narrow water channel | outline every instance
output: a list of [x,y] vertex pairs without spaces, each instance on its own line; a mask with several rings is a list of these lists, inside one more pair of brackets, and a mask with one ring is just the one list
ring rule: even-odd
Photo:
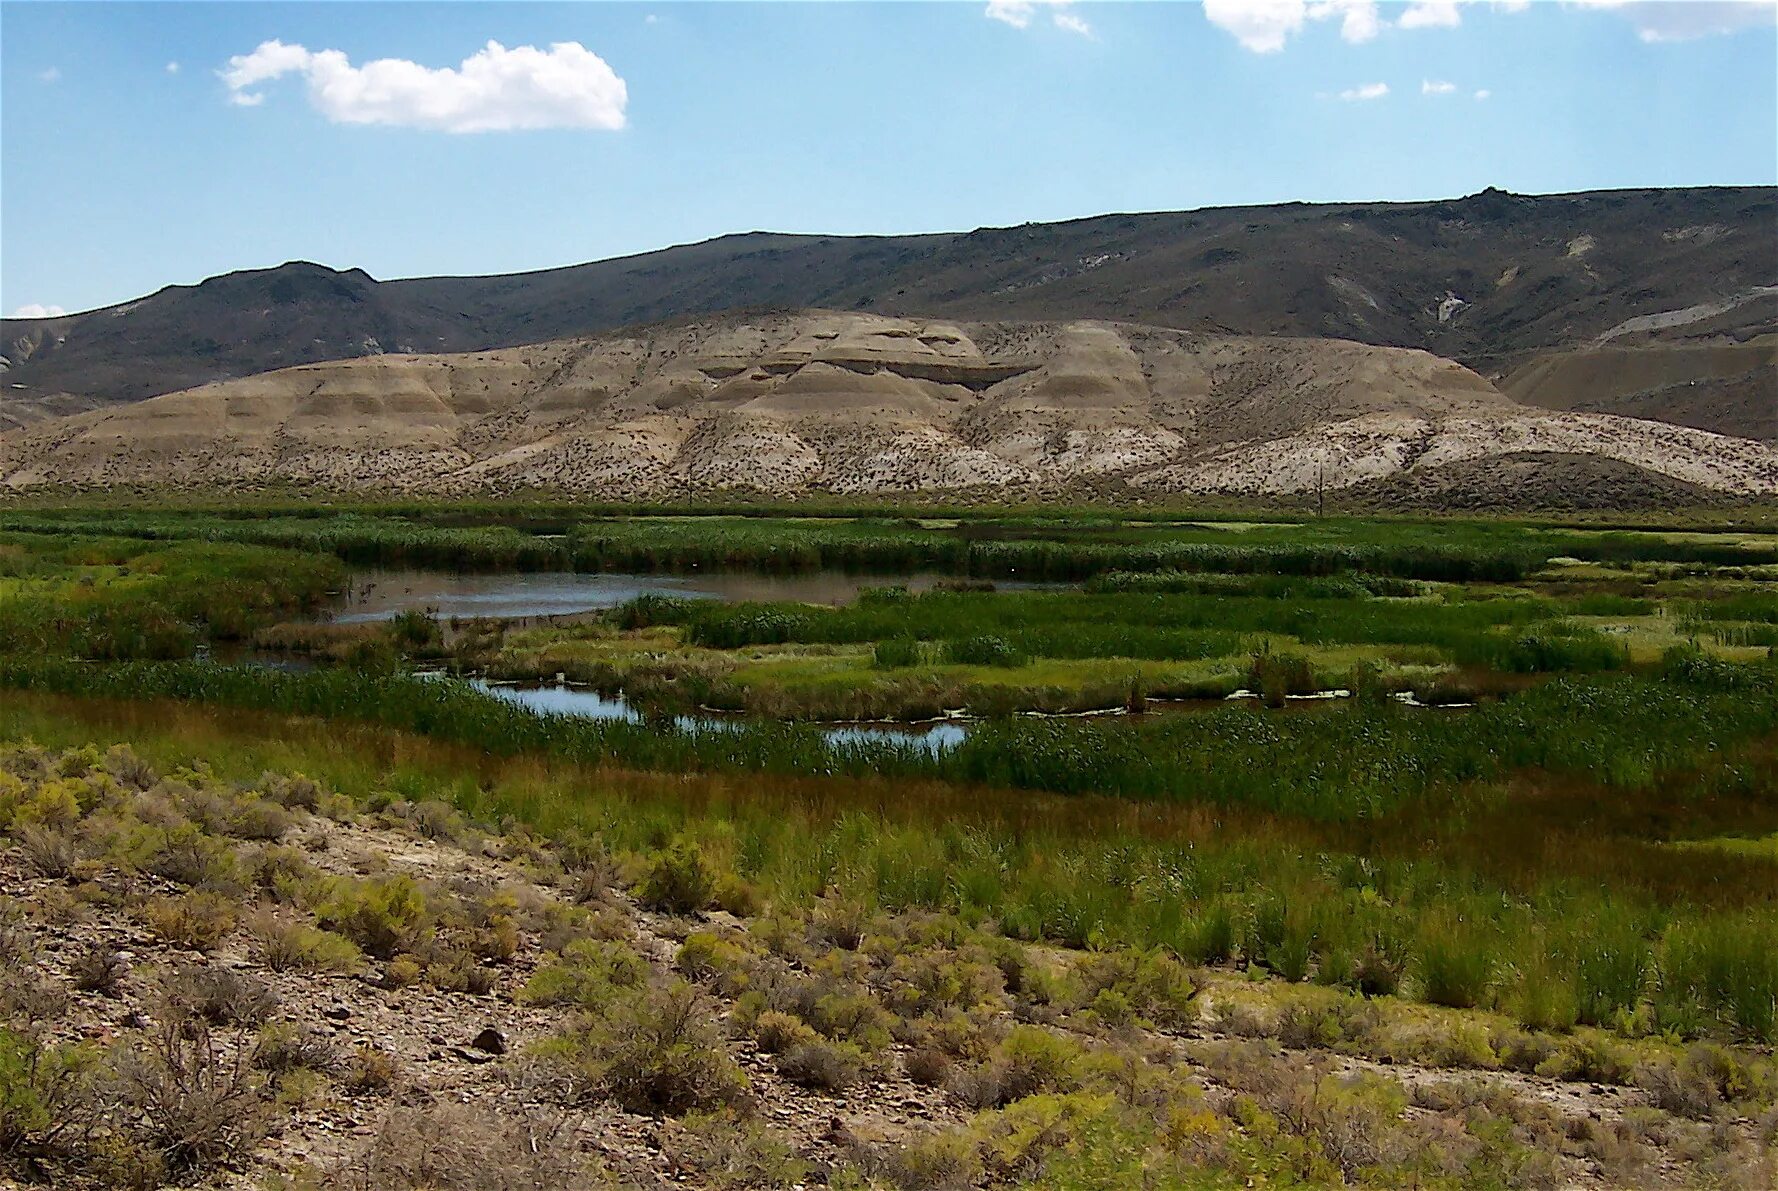
[[[536,712],[590,719],[643,723],[650,719],[619,695],[606,695],[590,689],[564,685],[498,683],[468,678],[466,683],[480,691]],[[940,721],[924,724],[831,723],[819,725],[819,732],[832,743],[880,740],[914,745],[936,753],[955,746],[964,739],[968,726],[959,722]],[[670,716],[675,727],[696,732],[732,730],[749,722],[744,716],[715,713]]]

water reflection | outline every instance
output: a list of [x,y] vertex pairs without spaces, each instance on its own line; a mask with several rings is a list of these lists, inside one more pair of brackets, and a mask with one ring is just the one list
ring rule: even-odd
[[[479,691],[537,712],[597,720],[649,723],[650,719],[619,695],[607,695],[591,689],[561,685],[493,683],[472,678],[466,682]],[[967,725],[954,722],[937,722],[929,724],[891,724],[857,723],[821,725],[818,730],[831,743],[887,741],[916,745],[936,753],[955,746],[965,738]],[[730,731],[751,722],[743,716],[714,713],[654,717],[661,722],[669,718],[676,727],[689,731]]]
[[[466,574],[413,570],[365,570],[354,572],[344,606],[330,617],[336,623],[363,623],[389,619],[403,611],[430,611],[441,617],[517,619],[563,616],[613,607],[647,593],[690,599],[707,599],[731,602],[779,600],[836,605],[851,602],[863,588],[902,585],[918,592],[957,578],[931,571],[889,575],[859,575],[833,571],[781,576],[734,572],[682,575],[553,572]],[[1064,586],[1002,580],[994,583],[995,590],[1026,590]]]

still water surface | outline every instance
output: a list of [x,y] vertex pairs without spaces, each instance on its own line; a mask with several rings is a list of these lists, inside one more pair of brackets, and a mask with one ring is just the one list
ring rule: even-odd
[[[619,695],[606,695],[590,689],[563,685],[494,683],[470,679],[468,684],[490,695],[537,712],[591,719],[643,723],[649,719]],[[938,753],[963,741],[967,725],[954,722],[936,722],[928,724],[895,724],[853,723],[820,725],[819,730],[829,742],[890,741],[915,745]],[[673,724],[688,731],[729,731],[750,722],[745,716],[713,713],[670,716]]]
[[[571,615],[613,607],[647,593],[731,602],[779,600],[838,605],[849,602],[864,588],[900,585],[922,591],[955,576],[926,572],[866,576],[829,570],[788,576],[721,571],[694,575],[556,572],[467,574],[414,570],[355,570],[346,598],[330,618],[337,623],[360,623],[390,619],[402,611],[428,611],[440,617],[522,619]],[[996,581],[996,590],[1053,588],[1061,585]]]

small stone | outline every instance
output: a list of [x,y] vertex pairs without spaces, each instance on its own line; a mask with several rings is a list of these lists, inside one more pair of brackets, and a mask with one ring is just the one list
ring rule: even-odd
[[352,1015],[351,1010],[346,1006],[337,1004],[324,1011],[324,1016],[330,1020],[338,1022],[348,1021]]
[[507,1044],[502,1032],[488,1026],[478,1033],[472,1041],[471,1045],[477,1049],[492,1055],[504,1055],[507,1051]]

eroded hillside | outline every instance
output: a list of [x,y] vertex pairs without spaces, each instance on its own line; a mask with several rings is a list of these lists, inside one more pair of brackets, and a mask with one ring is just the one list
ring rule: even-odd
[[1294,492],[1347,486],[1426,468],[1514,453],[1596,454],[1719,492],[1778,491],[1778,452],[1762,443],[1611,415],[1545,412],[1514,403],[1476,373],[1428,353],[1338,341],[1216,336],[1105,322],[975,324],[813,312],[702,320],[593,339],[463,355],[379,356],[293,368],[45,422],[0,436],[0,471],[9,487],[148,485],[251,487],[269,484],[452,493],[540,488],[632,499],[727,488],[777,494],[997,490],[1040,492],[1083,481],[1113,481],[1138,491]]

